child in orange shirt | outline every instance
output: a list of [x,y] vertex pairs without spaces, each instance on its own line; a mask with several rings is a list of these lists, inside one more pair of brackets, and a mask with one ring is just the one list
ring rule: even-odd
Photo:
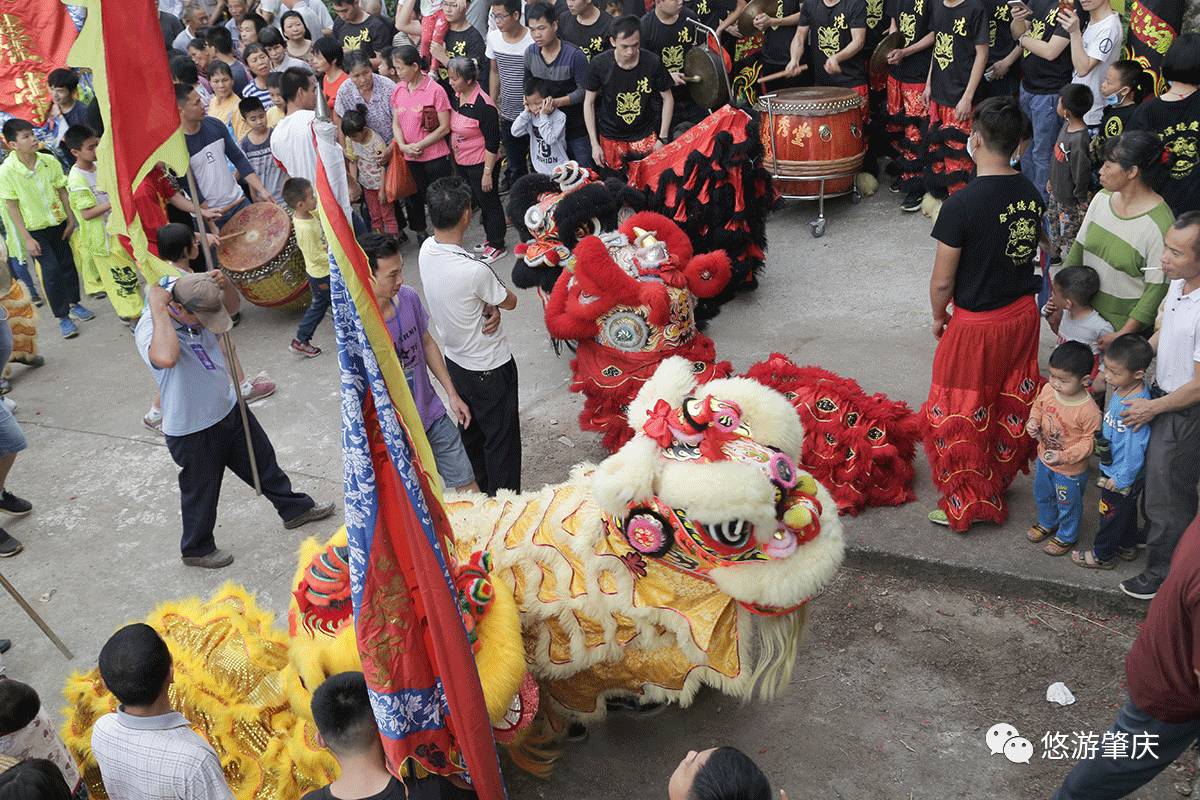
[[1094,436],[1101,424],[1100,410],[1090,396],[1086,383],[1095,362],[1090,347],[1079,342],[1066,341],[1054,350],[1049,361],[1049,379],[1034,402],[1025,431],[1038,442],[1038,460],[1035,477],[1034,490],[1038,519],[1026,535],[1034,544],[1047,540],[1042,549],[1047,555],[1062,556],[1069,552],[1078,538],[1084,488],[1087,481],[1088,461],[1094,447]]

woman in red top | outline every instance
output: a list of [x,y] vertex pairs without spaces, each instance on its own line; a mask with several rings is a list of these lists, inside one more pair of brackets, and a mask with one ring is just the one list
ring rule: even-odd
[[494,104],[478,83],[477,65],[469,58],[460,56],[449,59],[448,78],[453,93],[451,97],[450,140],[451,151],[459,172],[467,180],[475,200],[480,205],[487,243],[475,247],[484,263],[492,263],[505,254],[505,218],[494,179],[500,139],[499,116]]
[[[344,48],[332,37],[322,37],[313,44],[312,53],[312,65],[321,79],[321,84],[329,109],[333,111],[338,90],[350,75],[343,69]],[[335,125],[340,124],[337,115],[332,113]]]

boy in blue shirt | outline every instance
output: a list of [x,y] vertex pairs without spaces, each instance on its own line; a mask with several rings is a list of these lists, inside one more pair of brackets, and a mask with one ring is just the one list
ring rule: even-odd
[[1072,561],[1078,566],[1091,569],[1111,569],[1115,566],[1114,555],[1130,562],[1137,557],[1138,504],[1143,485],[1143,473],[1146,451],[1150,436],[1150,426],[1144,425],[1138,431],[1123,421],[1121,415],[1129,403],[1140,398],[1151,399],[1145,380],[1145,373],[1154,357],[1154,351],[1146,339],[1136,334],[1127,334],[1116,338],[1104,353],[1104,370],[1108,384],[1113,391],[1103,417],[1102,439],[1097,441],[1101,476],[1098,482],[1101,492],[1099,507],[1101,519],[1092,549],[1072,552]]

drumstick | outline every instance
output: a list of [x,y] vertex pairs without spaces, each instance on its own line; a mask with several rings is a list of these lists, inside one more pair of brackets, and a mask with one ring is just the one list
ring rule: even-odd
[[808,65],[804,64],[799,66],[795,72],[792,72],[786,69],[758,79],[758,83],[763,84],[782,77],[790,77],[798,75],[807,69]]
[[228,234],[220,234],[219,237],[223,242],[227,240],[241,236],[249,232],[249,227],[240,231],[234,233]]

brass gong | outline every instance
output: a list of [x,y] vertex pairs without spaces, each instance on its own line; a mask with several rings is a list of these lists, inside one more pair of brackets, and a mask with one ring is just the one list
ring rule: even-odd
[[683,72],[692,98],[698,105],[714,110],[728,104],[730,99],[729,85],[723,60],[719,53],[715,53],[706,46],[698,46],[691,49],[685,56]]

